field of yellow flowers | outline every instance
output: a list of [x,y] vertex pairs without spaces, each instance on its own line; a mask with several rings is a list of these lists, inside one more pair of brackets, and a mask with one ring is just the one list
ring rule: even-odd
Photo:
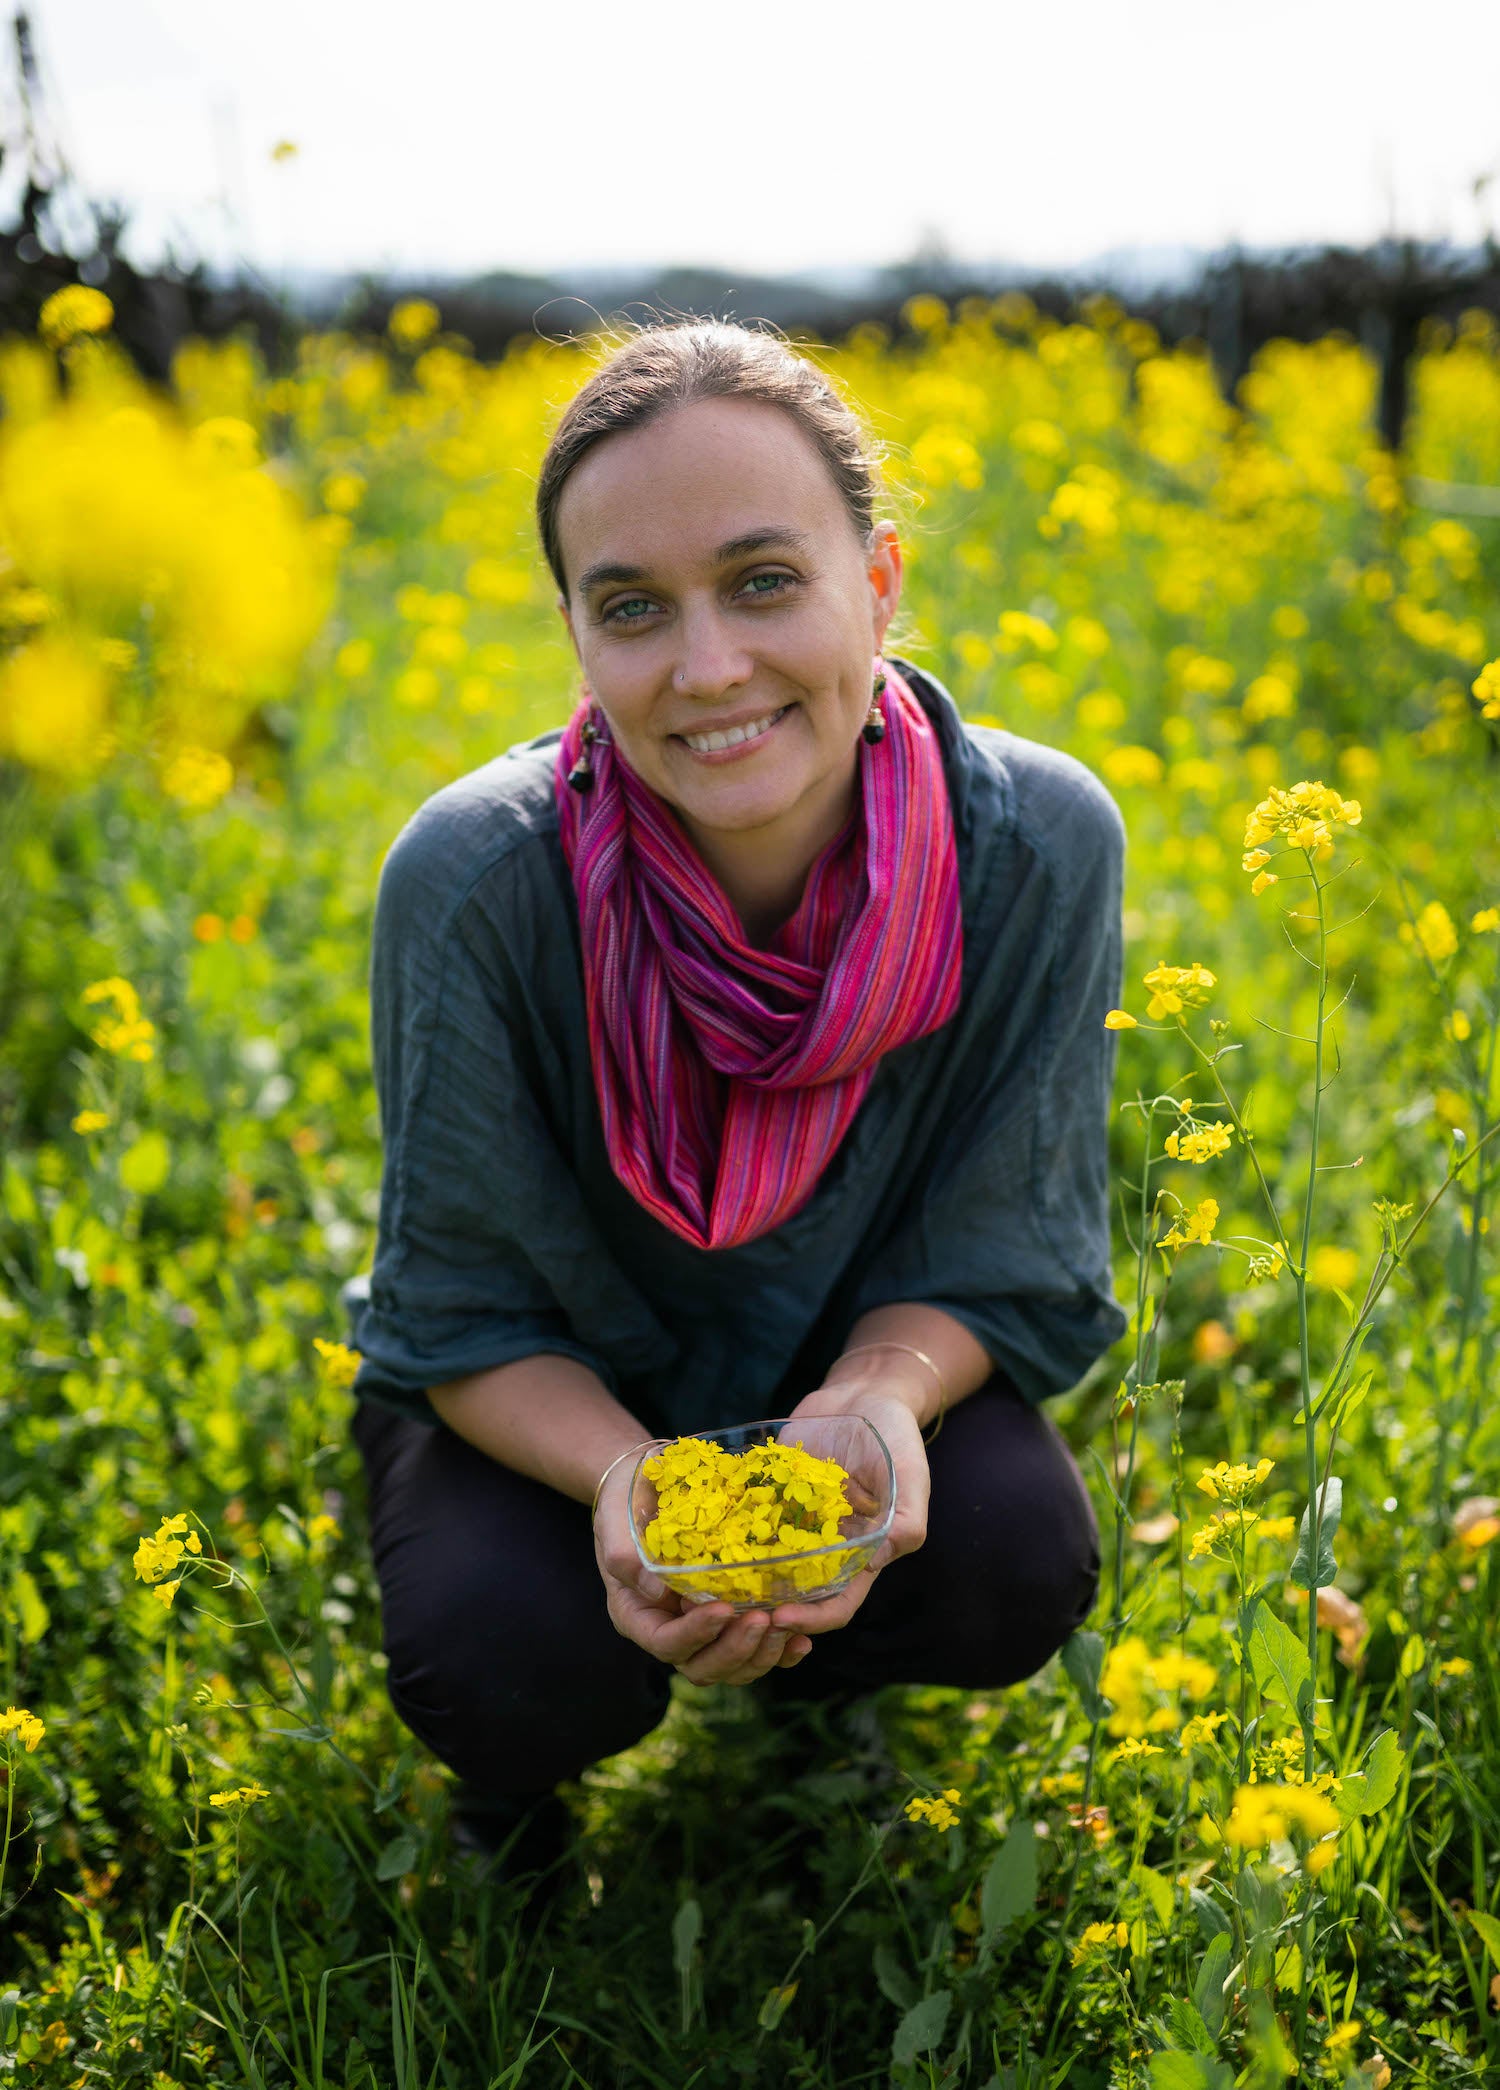
[[184,346],[167,395],[143,386],[111,339],[107,302],[81,287],[52,300],[38,338],[0,341],[0,2069],[29,2085],[324,2090],[910,2085],[1228,2090],[1232,2084],[1483,2085],[1500,2073],[1500,1423],[1495,1408],[1500,1092],[1500,499],[1441,489],[1500,489],[1500,329],[1482,313],[1422,341],[1407,455],[1372,434],[1374,367],[1348,340],[1270,344],[1230,401],[1206,361],[1103,302],[1058,325],[1015,297],[953,309],[917,298],[896,341],[869,327],[821,355],[872,420],[910,555],[906,646],[970,712],[1075,752],[1112,786],[1130,831],[1117,1127],[1119,1293],[1134,1315],[1120,1348],[1054,1409],[1090,1472],[1108,1556],[1097,1614],[1041,1678],[1006,1695],[900,1691],[840,1724],[815,1769],[787,1763],[753,1693],[683,1694],[662,1732],[570,1793],[583,1835],[568,1886],[539,1916],[455,1877],[445,1854],[446,1775],[409,1741],[385,1701],[338,1288],[370,1261],[379,1172],[364,976],[381,855],[432,789],[566,714],[572,661],[529,530],[533,476],[549,427],[594,351],[529,339],[482,368],[422,302],[398,307],[385,340],[311,335],[275,375],[243,344]]

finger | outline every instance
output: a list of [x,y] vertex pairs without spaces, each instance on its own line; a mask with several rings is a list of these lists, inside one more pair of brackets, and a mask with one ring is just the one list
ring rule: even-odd
[[750,1613],[726,1628],[715,1643],[691,1660],[678,1665],[680,1672],[695,1684],[722,1683],[740,1684],[752,1681],[779,1663],[788,1635],[772,1628],[765,1613]]
[[623,1585],[611,1595],[610,1613],[619,1631],[655,1657],[675,1665],[712,1644],[735,1616],[726,1605],[689,1606],[674,1615],[642,1599]]
[[792,1668],[811,1652],[813,1643],[807,1636],[790,1635],[778,1666],[784,1669]]
[[836,1596],[813,1603],[787,1603],[778,1605],[771,1616],[776,1627],[814,1637],[820,1634],[836,1630],[847,1624],[864,1600],[879,1570],[873,1565],[855,1577],[846,1588]]

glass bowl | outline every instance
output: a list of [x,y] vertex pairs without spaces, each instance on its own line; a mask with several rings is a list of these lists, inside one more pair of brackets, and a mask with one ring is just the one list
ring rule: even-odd
[[658,1509],[657,1487],[643,1472],[647,1461],[676,1439],[662,1438],[643,1448],[632,1472],[628,1509],[631,1535],[643,1566],[689,1602],[727,1602],[737,1612],[770,1608],[781,1602],[821,1602],[841,1591],[869,1562],[890,1531],[896,1507],[896,1484],[890,1453],[878,1431],[861,1415],[833,1415],[761,1420],[715,1430],[683,1433],[738,1453],[765,1443],[799,1444],[816,1457],[836,1460],[850,1478],[845,1491],[854,1513],[840,1520],[838,1539],[807,1550],[760,1556],[742,1561],[664,1562],[653,1557],[644,1540]]

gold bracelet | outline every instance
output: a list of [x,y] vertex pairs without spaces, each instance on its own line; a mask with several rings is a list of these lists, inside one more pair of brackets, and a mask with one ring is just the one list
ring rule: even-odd
[[618,1456],[607,1466],[596,1487],[591,1508],[591,1521],[596,1514],[599,1501],[605,1484],[612,1473],[621,1463],[657,1440],[643,1440]]
[[932,1433],[934,1438],[941,1427],[947,1404],[947,1391],[945,1379],[938,1366],[925,1352],[911,1345],[890,1341],[877,1341],[859,1345],[841,1352],[840,1361],[844,1358],[877,1349],[893,1349],[913,1356],[932,1373],[939,1387],[940,1403],[939,1413]]

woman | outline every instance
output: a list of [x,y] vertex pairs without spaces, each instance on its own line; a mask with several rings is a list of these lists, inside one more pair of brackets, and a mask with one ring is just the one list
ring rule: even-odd
[[[563,415],[539,476],[538,529],[584,682],[570,725],[515,748],[430,799],[397,840],[381,874],[372,959],[373,1040],[386,1154],[376,1264],[356,1317],[359,1413],[393,1703],[406,1724],[460,1776],[456,1831],[469,1848],[498,1846],[522,1822],[558,1824],[555,1785],[645,1735],[665,1714],[671,1675],[813,1699],[911,1682],[993,1689],[1033,1673],[1090,1609],[1099,1567],[1095,1524],[1076,1465],[1035,1403],[1074,1383],[1123,1328],[1109,1275],[1105,1131],[1113,1046],[1102,1020],[1118,993],[1122,829],[1111,799],[1076,761],[1006,733],[964,724],[940,683],[882,646],[902,591],[900,539],[876,513],[877,469],[857,421],[816,367],[765,333],[695,322],[641,332],[596,373]],[[883,1554],[837,1599],[733,1616],[723,1604],[685,1605],[640,1569],[625,1521],[631,1453],[645,1439],[770,1415],[848,1411],[868,1417],[891,1448],[899,1508]]]

